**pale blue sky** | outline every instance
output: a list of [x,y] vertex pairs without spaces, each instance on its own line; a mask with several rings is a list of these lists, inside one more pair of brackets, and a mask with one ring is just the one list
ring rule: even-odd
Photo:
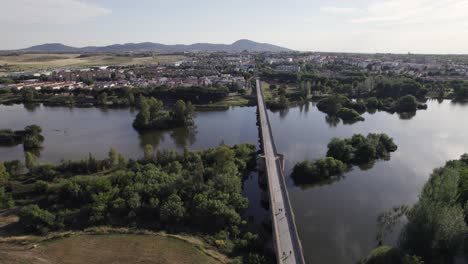
[[230,43],[243,38],[275,44],[298,50],[317,51],[427,53],[468,53],[468,0],[360,0],[356,1],[334,0],[330,1],[318,0],[189,0],[9,0],[0,0],[2,11],[0,18],[0,32],[3,37],[0,43],[0,49],[16,49],[44,43],[58,42],[73,46],[106,45],[117,43],[140,42],[148,41],[170,44],[182,43],[187,44],[198,42]]

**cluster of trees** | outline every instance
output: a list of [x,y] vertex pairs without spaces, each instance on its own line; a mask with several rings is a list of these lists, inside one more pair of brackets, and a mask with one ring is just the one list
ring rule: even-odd
[[[257,254],[261,245],[256,235],[248,232],[247,222],[241,217],[248,205],[248,199],[242,195],[242,180],[244,175],[255,166],[255,145],[243,144],[231,147],[224,145],[203,151],[177,153],[173,150],[154,153],[150,145],[146,149],[144,158],[138,161],[125,159],[112,148],[106,160],[96,160],[92,156],[81,161],[71,161],[56,165],[41,165],[31,169],[26,175],[18,175],[6,182],[6,193],[26,205],[21,208],[19,215],[22,227],[30,232],[43,234],[53,230],[81,229],[93,226],[107,225],[119,227],[123,226],[192,233],[206,235],[207,239],[220,249],[234,255],[248,256]],[[0,180],[4,178],[0,165]],[[259,259],[264,258],[258,254]]]
[[77,106],[81,107],[92,106],[121,107],[131,107],[136,105],[138,96],[163,98],[168,103],[173,104],[176,100],[181,99],[187,101],[189,100],[198,104],[206,104],[212,102],[223,100],[228,96],[230,91],[236,91],[240,93],[246,91],[236,86],[229,87],[221,86],[216,86],[198,87],[200,86],[170,88],[166,86],[158,86],[146,88],[132,89],[127,87],[123,87],[96,89],[86,89],[78,88],[71,90],[67,88],[58,89],[54,89],[50,87],[44,87],[40,90],[29,88],[5,90],[5,92],[9,92],[16,96],[9,98],[7,103],[42,103],[52,106]]
[[190,101],[186,103],[180,99],[176,102],[172,111],[166,111],[164,108],[164,103],[152,97],[148,99],[140,96],[139,108],[140,110],[135,119],[133,125],[137,130],[160,129],[165,129],[193,125],[194,108]]
[[273,99],[269,100],[266,102],[266,106],[270,109],[275,110],[279,110],[286,109],[289,107],[290,103],[289,99],[284,95],[280,95],[277,99]]
[[371,97],[366,99],[365,103],[367,107],[368,111],[372,111],[379,110],[386,111],[392,113],[396,112],[401,113],[415,113],[419,109],[427,109],[427,105],[418,102],[416,97],[412,95],[405,95],[396,100],[391,98],[379,99],[375,97]]
[[427,105],[419,103],[414,95],[405,95],[395,100],[390,97],[384,99],[380,99],[376,97],[371,97],[354,101],[343,95],[336,94],[318,101],[317,107],[319,110],[332,116],[341,118],[344,122],[353,123],[358,121],[362,121],[365,119],[360,115],[367,111],[374,112],[377,110],[386,111],[392,113],[396,112],[399,113],[414,113],[419,109],[427,109]]
[[300,162],[295,165],[291,176],[297,184],[302,184],[313,183],[329,179],[334,176],[340,175],[353,165],[370,165],[378,159],[388,160],[390,157],[390,153],[397,150],[397,146],[389,136],[385,134],[371,134],[366,137],[357,133],[348,139],[333,138],[328,145],[328,149],[326,158],[317,160],[312,162],[307,160]]
[[466,101],[468,98],[468,82],[466,81],[462,81],[464,82],[452,82],[452,85],[454,93],[454,99],[458,101]]
[[380,78],[372,92],[376,97],[381,98],[389,98],[397,99],[403,96],[411,95],[417,98],[423,99],[427,95],[428,91],[426,87],[419,82],[413,79],[404,77],[396,78],[387,78]]
[[388,160],[390,157],[390,153],[397,151],[397,146],[387,134],[378,134],[370,133],[366,137],[360,134],[354,134],[351,138],[345,139],[333,138],[328,145],[327,157],[332,157],[341,161],[347,164],[365,164],[380,159]]
[[266,103],[266,107],[273,110],[279,110],[286,109],[288,108],[290,104],[290,100],[288,97],[290,94],[287,93],[287,87],[288,86],[284,85],[279,86],[272,83],[269,87],[272,97],[267,99]]
[[[398,260],[391,263],[453,263],[455,256],[468,256],[468,242],[467,238],[468,230],[468,154],[464,154],[459,160],[448,161],[444,167],[435,169],[419,196],[419,200],[413,207],[401,206],[398,216],[405,216],[407,220],[400,234],[397,248],[384,247],[390,249],[380,256],[380,260],[389,260],[391,255]],[[404,262],[410,255],[413,262]],[[362,262],[366,263],[390,263],[388,262]],[[394,224],[398,221],[387,221]]]
[[356,102],[351,100],[347,97],[343,95],[334,95],[321,100],[318,102],[317,107],[319,110],[331,116],[339,117],[345,122],[353,123],[360,121],[364,121],[364,118],[360,115],[366,111],[366,105],[361,101]]
[[22,143],[25,151],[31,150],[40,149],[45,138],[41,134],[43,129],[37,125],[31,125],[24,128],[24,130],[14,131],[10,129],[6,129],[0,130],[0,145],[14,146]]
[[314,161],[305,160],[296,164],[293,169],[292,176],[296,184],[308,184],[322,181],[330,178],[337,175],[341,175],[343,173],[348,169],[347,165],[340,161],[331,157],[328,157]]
[[13,207],[14,203],[13,199],[11,194],[6,192],[5,186],[6,186],[10,178],[10,174],[6,167],[4,163],[0,162],[0,208],[8,208]]

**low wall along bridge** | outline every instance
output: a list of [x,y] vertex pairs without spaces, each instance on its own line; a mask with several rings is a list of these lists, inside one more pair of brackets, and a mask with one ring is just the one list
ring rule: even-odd
[[297,231],[294,218],[294,214],[291,206],[284,177],[283,156],[277,153],[267,113],[259,78],[256,82],[257,108],[257,115],[260,135],[261,147],[263,153],[262,157],[264,161],[264,167],[267,180],[267,188],[269,195],[269,201],[272,224],[275,252],[278,263],[298,263],[300,264],[305,263],[301,243]]

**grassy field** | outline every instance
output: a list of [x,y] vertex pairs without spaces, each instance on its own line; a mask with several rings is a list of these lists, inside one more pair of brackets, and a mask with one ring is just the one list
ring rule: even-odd
[[127,263],[150,264],[183,263],[198,264],[209,264],[224,263],[217,260],[198,248],[196,244],[172,237],[149,235],[127,235],[82,235],[48,241],[39,243],[36,247],[32,246],[23,246],[5,243],[0,244],[0,263],[5,264],[28,264],[32,263],[57,264],[105,264],[109,263],[122,264]]
[[184,58],[183,56],[167,55],[158,55],[147,57],[127,57],[112,55],[94,55],[83,57],[78,54],[19,54],[21,55],[0,56],[0,65],[10,71],[42,70],[48,70],[60,68],[82,68],[92,66],[117,65],[143,65],[164,62],[172,62],[180,60]]
[[269,87],[271,85],[268,83],[263,81],[262,80],[260,85],[262,90],[263,90],[264,96],[265,101],[271,100],[273,96]]

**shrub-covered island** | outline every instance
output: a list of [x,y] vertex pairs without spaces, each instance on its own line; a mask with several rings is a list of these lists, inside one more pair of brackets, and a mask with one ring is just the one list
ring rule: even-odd
[[399,113],[413,113],[420,109],[428,109],[426,104],[419,103],[416,97],[412,95],[405,95],[399,98],[383,98],[372,97],[362,100],[354,101],[343,95],[336,94],[321,100],[317,103],[317,108],[321,111],[331,116],[339,117],[346,123],[354,123],[360,121],[364,121],[364,119],[361,115],[367,111],[372,112],[379,110],[386,111],[392,113],[396,112]]
[[43,129],[37,125],[29,125],[23,130],[15,131],[7,129],[0,130],[0,146],[12,146],[20,144],[23,144],[24,150],[28,150],[41,148],[44,138],[41,134]]
[[390,153],[397,150],[397,146],[389,136],[385,134],[371,134],[366,137],[357,133],[348,139],[333,138],[328,145],[327,157],[312,162],[307,160],[296,164],[291,175],[294,181],[299,184],[303,184],[312,183],[328,179],[331,177],[339,175],[343,173],[353,165],[359,165],[368,164],[380,159],[386,160],[390,158]]
[[259,255],[261,244],[256,235],[248,231],[247,222],[241,217],[248,205],[248,199],[242,195],[242,178],[251,169],[255,167],[255,145],[243,144],[231,147],[224,145],[203,151],[177,153],[173,151],[166,151],[155,154],[148,147],[143,159],[137,161],[126,159],[111,148],[108,159],[98,160],[91,156],[81,161],[67,161],[57,165],[38,165],[30,168],[28,174],[22,174],[8,166],[0,165],[0,201],[5,201],[5,206],[18,205],[19,224],[30,233],[44,234],[50,231],[69,230],[80,230],[95,226],[130,227],[154,230],[165,230],[176,233],[183,232],[201,236],[221,251],[233,257],[240,256],[262,260],[263,256]]
[[189,126],[193,125],[194,106],[189,102],[186,103],[180,99],[176,102],[172,111],[165,111],[163,102],[153,98],[146,99],[145,97],[140,98],[139,107],[140,110],[135,119],[133,125],[137,130],[166,129],[177,127]]
[[346,122],[352,123],[360,121],[364,121],[364,118],[360,115],[366,111],[366,106],[361,102],[355,102],[351,100],[345,96],[341,95],[336,95],[323,99],[317,103],[317,107],[319,110],[332,116],[338,117],[342,119]]

